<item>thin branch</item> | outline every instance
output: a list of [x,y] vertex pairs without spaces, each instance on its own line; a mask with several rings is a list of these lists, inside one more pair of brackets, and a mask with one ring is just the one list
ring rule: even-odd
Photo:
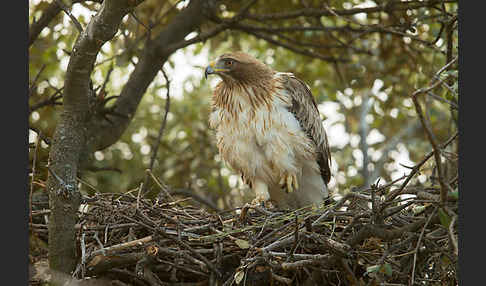
[[454,253],[457,257],[458,255],[458,244],[457,239],[453,232],[455,224],[457,221],[458,216],[457,215],[453,215],[452,219],[449,226],[448,231],[449,236],[451,243],[453,247]]
[[382,148],[380,150],[382,154],[380,158],[375,163],[374,169],[370,177],[370,182],[373,182],[379,177],[384,165],[387,161],[389,152],[394,149],[403,137],[408,135],[415,131],[420,125],[418,122],[412,122],[405,127],[401,130],[394,136],[388,140],[387,144]]
[[112,71],[113,73],[114,68],[113,64],[112,64],[109,69],[106,76],[101,88],[101,92],[105,93],[106,86],[110,78]]
[[[50,3],[48,7],[42,11],[41,18],[37,21],[34,20],[29,27],[29,39],[28,46],[30,47],[36,40],[44,28],[46,28],[53,19],[58,15],[61,10],[61,8],[57,2],[58,1],[53,1],[55,2]],[[71,0],[72,4],[84,2],[87,2],[87,0]],[[100,3],[104,0],[88,0],[92,2]]]
[[359,126],[359,131],[360,139],[359,146],[361,151],[363,155],[363,165],[361,170],[361,174],[363,178],[365,188],[369,187],[371,180],[370,174],[368,168],[368,164],[370,163],[370,159],[368,153],[368,149],[367,138],[369,131],[369,125],[366,120],[366,116],[367,116],[373,104],[373,102],[369,94],[365,92],[363,95],[364,101],[361,105],[360,111]]
[[416,110],[417,114],[419,117],[423,127],[430,142],[434,151],[434,156],[436,164],[439,181],[441,188],[441,204],[445,203],[447,199],[447,193],[450,188],[445,182],[443,177],[441,157],[439,148],[436,142],[435,137],[432,132],[430,126],[429,122],[425,118],[423,115],[422,109],[416,97],[421,93],[420,89],[412,94],[412,99],[414,103]]
[[247,3],[246,3],[236,15],[230,19],[223,20],[219,19],[220,24],[216,26],[205,32],[199,34],[193,38],[170,45],[166,49],[165,47],[165,52],[169,54],[179,49],[198,42],[202,42],[233,26],[233,25],[241,20],[246,17],[248,10],[259,0],[251,0]]
[[248,14],[246,18],[259,21],[280,20],[293,19],[303,16],[309,17],[332,16],[338,15],[341,16],[350,16],[362,13],[371,14],[369,13],[384,12],[391,13],[389,12],[398,11],[418,9],[422,7],[429,7],[441,3],[457,3],[459,0],[447,0],[443,1],[429,0],[431,1],[411,2],[413,3],[405,2],[399,2],[391,1],[387,4],[374,7],[364,8],[358,8],[338,10],[332,10],[332,12],[327,9],[306,8],[294,11],[265,14]]
[[30,85],[29,90],[29,98],[32,94],[33,90],[36,86],[37,81],[40,76],[40,75],[44,70],[46,68],[46,64],[43,64],[39,71]]
[[335,62],[348,62],[348,59],[337,58],[329,56],[324,56],[306,49],[302,49],[274,39],[270,36],[250,30],[246,30],[238,25],[235,25],[231,27],[235,29],[241,30],[258,38],[263,39],[272,44],[283,47],[296,53],[315,58],[334,63]]
[[446,103],[450,105],[450,107],[456,110],[459,110],[459,106],[455,103],[435,94],[430,91],[426,92],[427,95],[435,99],[444,103]]
[[133,11],[129,13],[135,20],[135,21],[141,25],[147,30],[149,38],[150,36],[151,28],[143,23],[136,15],[134,11]]
[[61,9],[69,16],[79,33],[82,33],[83,31],[82,25],[79,22],[74,16],[68,8],[63,2],[62,0],[56,0],[56,2]]
[[219,211],[220,210],[215,203],[208,199],[204,197],[199,195],[193,191],[188,189],[175,189],[170,191],[171,196],[172,195],[180,195],[190,197],[194,199],[196,201],[207,206],[212,209],[215,210]]
[[29,198],[29,222],[32,223],[32,200],[34,181],[36,171],[36,167],[37,159],[38,148],[40,144],[41,136],[42,135],[40,131],[37,137],[36,143],[33,155],[32,168],[32,174],[30,187]]
[[[387,196],[384,203],[383,203],[381,208],[380,209],[380,213],[386,207],[387,203],[391,202],[395,198],[402,193],[406,186],[414,175],[419,172],[420,169],[423,164],[435,154],[435,150],[433,150],[427,154],[426,155],[422,161],[415,165],[410,173],[406,178],[405,180],[399,188],[395,190],[390,192]],[[457,132],[449,138],[445,143],[443,143],[441,147],[442,149],[446,147],[455,140],[455,139],[458,135],[458,132]]]
[[51,143],[51,140],[43,134],[42,133],[40,129],[39,131],[39,129],[35,127],[29,126],[29,129],[33,131],[48,145],[52,144]]
[[426,222],[423,227],[417,242],[417,244],[414,251],[413,264],[412,270],[410,284],[408,285],[414,285],[415,271],[416,261],[418,253],[422,239],[424,235],[425,230],[427,227],[432,218],[435,214],[437,210],[437,208],[434,209],[434,210],[429,216]]
[[165,111],[161,126],[159,129],[158,135],[156,140],[152,148],[153,151],[150,162],[148,172],[145,178],[145,181],[143,185],[142,193],[145,193],[147,190],[148,181],[149,177],[148,173],[152,173],[153,168],[161,141],[162,137],[163,134],[166,126],[167,118],[170,108],[170,81],[164,69],[162,67],[161,71],[165,79],[166,83],[166,91],[167,89],[166,96]]
[[62,88],[55,90],[57,91],[46,99],[37,103],[32,105],[29,109],[29,114],[38,109],[46,106],[53,105],[59,105],[63,104],[58,101],[58,100],[62,98],[62,96],[63,86]]
[[166,83],[166,98],[165,111],[163,119],[161,126],[159,130],[157,139],[153,147],[154,151],[150,162],[150,170],[152,170],[159,147],[161,140],[163,134],[166,126],[167,118],[170,108],[170,81],[164,69],[162,67],[161,71],[165,79]]

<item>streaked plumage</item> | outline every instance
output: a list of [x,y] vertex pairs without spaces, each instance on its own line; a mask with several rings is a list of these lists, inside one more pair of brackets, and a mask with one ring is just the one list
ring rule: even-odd
[[328,195],[327,184],[330,178],[329,161],[330,157],[326,134],[321,121],[315,100],[306,84],[290,73],[276,72],[246,53],[236,52],[222,55],[205,70],[207,74],[216,73],[223,79],[217,86],[213,95],[213,109],[209,120],[210,126],[216,130],[216,140],[221,156],[230,167],[241,174],[245,182],[255,191],[257,202],[270,200],[279,207],[300,207],[311,204],[320,204]]

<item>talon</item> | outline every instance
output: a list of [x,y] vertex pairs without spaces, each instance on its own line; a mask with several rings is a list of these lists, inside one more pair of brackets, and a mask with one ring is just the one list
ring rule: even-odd
[[299,185],[298,184],[297,176],[294,174],[290,174],[283,176],[280,180],[279,184],[289,193],[293,192],[293,191],[298,189]]
[[264,198],[260,196],[256,196],[258,197],[254,197],[256,198],[252,200],[251,205],[251,206],[255,206],[264,205],[265,201],[266,201],[265,198]]

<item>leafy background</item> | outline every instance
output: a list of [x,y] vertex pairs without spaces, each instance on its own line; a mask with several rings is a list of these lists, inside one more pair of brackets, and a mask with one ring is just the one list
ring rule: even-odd
[[[445,27],[457,13],[457,3],[452,2],[423,8],[341,17],[300,17],[279,22],[277,27],[312,26],[320,24],[340,28],[335,30],[292,32],[282,33],[300,46],[321,55],[347,59],[338,63],[300,54],[238,29],[229,29],[207,40],[176,51],[163,67],[169,79],[169,86],[160,71],[147,90],[132,122],[119,141],[106,149],[95,152],[90,167],[80,175],[82,192],[124,192],[136,189],[144,181],[164,114],[167,92],[170,96],[170,110],[152,173],[175,192],[186,191],[206,198],[220,208],[232,208],[252,199],[253,195],[234,172],[225,167],[218,154],[214,140],[214,132],[208,128],[211,93],[218,79],[203,79],[203,69],[209,61],[225,51],[245,50],[279,71],[292,72],[309,84],[316,99],[328,134],[332,157],[330,190],[337,196],[356,188],[366,187],[380,179],[379,184],[391,182],[409,172],[408,168],[421,160],[431,147],[418,120],[411,96],[416,90],[427,86],[436,73],[458,54],[457,22],[448,35]],[[92,78],[93,88],[105,85],[105,98],[118,95],[138,60],[137,55],[143,48],[148,25],[156,35],[189,1],[165,1],[147,0],[135,10],[135,14],[126,16],[116,36],[102,47]],[[29,49],[29,74],[31,85],[29,103],[31,107],[61,93],[70,51],[78,33],[66,13],[59,13]],[[453,65],[440,76],[447,83],[432,90],[435,96],[425,96],[421,98],[437,142],[445,142],[457,129],[457,113],[448,102],[458,103],[457,65]],[[59,118],[62,98],[58,98],[55,103],[31,110],[29,117],[31,150],[38,143],[34,195],[42,196],[46,178],[49,144],[37,137],[51,138]],[[304,5],[321,5],[320,1],[272,1],[258,1],[253,10],[261,14],[300,9]],[[84,27],[100,6],[97,2],[73,1],[72,12]],[[340,9],[377,6],[382,1],[325,1],[330,8]],[[232,17],[244,5],[244,1],[222,1],[219,8],[220,17]],[[39,19],[43,11],[52,1],[31,1],[29,5],[29,20]],[[435,183],[426,180],[426,176],[434,172],[431,161],[413,183],[419,185]],[[373,28],[401,27],[401,32],[370,32]],[[348,31],[367,27],[369,32],[354,33]],[[444,156],[451,168],[458,161]],[[150,187],[156,194],[161,189],[153,182]],[[206,32],[213,24],[207,24],[199,28]],[[29,154],[32,163],[35,155],[32,150]],[[270,22],[266,27],[276,27]]]

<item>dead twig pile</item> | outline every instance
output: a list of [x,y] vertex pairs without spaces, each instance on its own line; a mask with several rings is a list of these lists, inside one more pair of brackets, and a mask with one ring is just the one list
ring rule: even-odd
[[[386,185],[375,185],[362,192],[351,192],[327,206],[294,210],[279,210],[248,206],[215,214],[193,206],[188,199],[147,200],[134,193],[120,194],[99,194],[87,200],[77,226],[79,243],[79,264],[73,276],[78,279],[94,277],[118,281],[115,285],[402,285],[457,285],[457,196],[450,192],[445,204],[441,204],[441,187],[407,186],[410,181],[431,154],[408,175]],[[31,224],[32,230],[40,235],[46,235],[47,224]]]

